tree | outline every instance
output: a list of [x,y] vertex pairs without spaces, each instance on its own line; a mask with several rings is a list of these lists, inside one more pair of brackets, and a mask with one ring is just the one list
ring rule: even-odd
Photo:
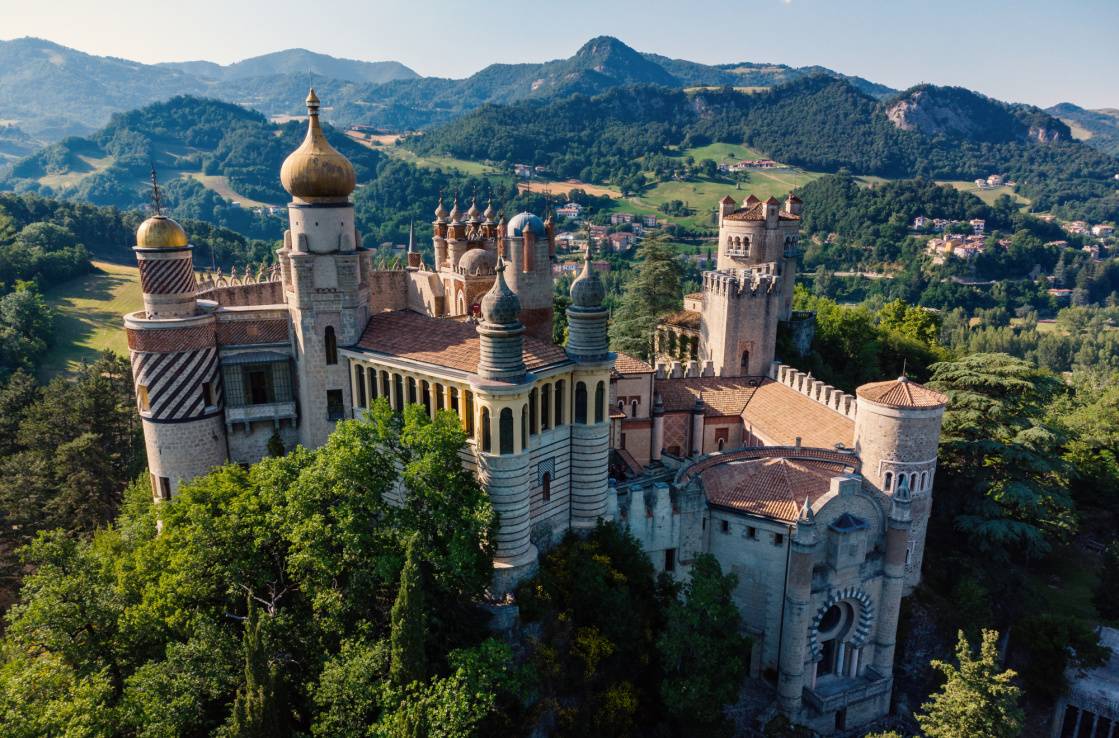
[[0,297],[0,380],[11,371],[21,368],[30,372],[34,372],[40,359],[48,347],[56,312],[46,302],[33,282],[17,282],[14,291]]
[[243,648],[244,656],[244,682],[238,690],[229,722],[224,731],[231,738],[269,738],[286,734],[287,728],[280,716],[276,693],[276,667],[270,663],[264,651],[261,634],[261,623],[256,603],[250,590],[247,596],[247,615],[244,622]]
[[962,631],[959,634],[956,652],[958,666],[935,659],[930,665],[945,677],[946,682],[922,708],[922,712],[917,715],[918,724],[929,738],[1017,738],[1022,730],[1023,712],[1019,706],[1020,690],[1014,683],[1016,675],[1012,670],[1000,671],[997,646],[998,632],[984,629],[978,654],[973,656],[971,647]]
[[426,615],[423,578],[418,549],[418,536],[414,535],[407,543],[405,564],[401,572],[399,589],[391,612],[390,661],[390,676],[394,684],[401,687],[425,679],[427,670],[425,648]]
[[1110,543],[1104,551],[1099,571],[1100,578],[1093,594],[1093,602],[1101,617],[1111,620],[1119,619],[1119,539]]
[[637,252],[638,263],[635,272],[626,285],[624,294],[610,327],[611,345],[617,350],[632,354],[646,360],[651,358],[652,341],[657,321],[665,315],[681,307],[681,291],[682,267],[669,245],[661,238],[649,238],[642,243]]
[[740,614],[732,596],[738,579],[734,574],[723,575],[718,561],[710,553],[697,557],[693,566],[691,579],[684,589],[684,601],[671,601],[666,616],[666,627],[656,643],[666,672],[659,691],[668,711],[683,724],[694,722],[714,731],[723,720],[722,707],[734,702],[749,665],[750,640],[739,634]]

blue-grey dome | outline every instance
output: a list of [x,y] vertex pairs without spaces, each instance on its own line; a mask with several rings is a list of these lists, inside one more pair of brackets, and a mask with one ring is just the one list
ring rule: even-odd
[[537,215],[527,212],[521,212],[512,218],[507,225],[506,235],[509,237],[521,237],[526,228],[530,229],[537,238],[542,238],[546,235],[546,231],[544,223]]
[[509,325],[517,323],[521,307],[519,298],[508,286],[504,279],[503,272],[505,267],[503,259],[499,258],[495,269],[496,277],[493,287],[485,294],[480,302],[481,313],[484,321],[492,325]]
[[585,258],[583,270],[579,276],[571,285],[570,293],[573,305],[580,307],[600,307],[606,295],[605,287],[598,274],[592,267],[589,255]]

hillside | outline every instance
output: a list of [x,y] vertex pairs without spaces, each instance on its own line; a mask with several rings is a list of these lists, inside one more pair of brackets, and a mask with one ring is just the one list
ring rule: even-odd
[[424,78],[398,62],[370,62],[342,59],[304,49],[288,49],[223,66],[205,60],[151,64],[91,55],[39,39],[0,40],[0,102],[5,108],[5,117],[34,137],[50,142],[72,135],[87,135],[105,125],[112,114],[180,95],[205,96],[253,108],[269,116],[300,114],[302,96],[311,80],[322,93],[336,124],[369,124],[397,130],[412,130],[443,122],[483,105],[579,94],[594,95],[625,84],[654,84],[677,88],[703,86],[770,87],[818,73],[848,80],[865,93],[880,97],[894,92],[886,87],[819,67],[793,68],[785,65],[744,62],[710,65],[637,52],[614,37],[602,36],[590,40],[570,57],[541,63],[493,64],[464,79]]
[[1068,125],[1074,137],[1097,149],[1113,156],[1119,157],[1119,109],[1110,108],[1095,110],[1088,110],[1067,102],[1050,107],[1045,111]]
[[[278,173],[284,158],[297,147],[304,134],[304,124],[296,120],[280,126],[269,122],[260,114],[228,103],[191,97],[179,97],[141,109],[114,115],[109,125],[89,137],[65,139],[15,163],[0,187],[127,209],[144,205],[150,198],[149,176],[153,164],[164,186],[165,202],[177,215],[208,220],[256,237],[275,237],[282,228],[279,220],[229,204],[282,203],[288,199],[279,184]],[[327,125],[327,137],[353,161],[360,182],[369,179],[383,155],[359,145]]]
[[717,141],[748,146],[774,159],[809,170],[835,173],[843,168],[858,174],[897,178],[920,176],[932,179],[969,180],[999,172],[1018,182],[1018,192],[1033,201],[1036,209],[1103,220],[1119,218],[1119,198],[1113,176],[1119,168],[1115,160],[1073,139],[1068,126],[1036,108],[1002,103],[962,89],[922,86],[879,101],[845,80],[819,76],[801,79],[765,92],[746,94],[727,89],[683,91],[647,86],[620,88],[592,97],[580,95],[546,104],[523,102],[505,106],[488,105],[444,126],[410,138],[406,144],[417,152],[507,163],[523,162],[547,166],[560,178],[576,177],[591,182],[630,182],[677,146],[695,146]]

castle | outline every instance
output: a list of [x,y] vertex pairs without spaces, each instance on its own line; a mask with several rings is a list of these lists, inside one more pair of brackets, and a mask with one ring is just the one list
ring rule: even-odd
[[566,347],[551,342],[555,230],[551,219],[522,212],[506,221],[491,208],[437,206],[433,225],[434,265],[410,248],[406,268],[376,268],[354,225],[355,170],[322,134],[315,91],[310,91],[306,140],[283,163],[280,181],[293,198],[277,268],[255,274],[196,278],[188,236],[174,221],[158,213],[138,227],[136,249],[145,308],[124,318],[154,497],[171,500],[182,484],[220,464],[260,460],[278,438],[286,448],[322,445],[339,419],[357,417],[378,397],[399,411],[409,404],[458,413],[469,440],[462,459],[486,488],[499,515],[492,592],[503,596],[535,571],[539,555],[566,534],[615,519],[633,534],[660,570],[685,578],[698,554],[710,553],[739,578],[735,598],[752,641],[751,675],[772,684],[775,707],[796,722],[827,735],[843,734],[888,713],[900,602],[919,580],[945,397],[905,378],[863,385],[853,397],[775,360],[778,328],[783,321],[802,341],[812,322],[791,309],[801,202],[726,198],[719,204],[718,262],[680,312],[661,321],[655,338],[656,366],[608,349],[604,286],[587,259],[571,290]]

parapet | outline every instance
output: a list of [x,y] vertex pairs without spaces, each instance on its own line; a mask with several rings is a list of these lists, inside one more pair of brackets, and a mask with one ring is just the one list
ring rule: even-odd
[[732,298],[741,297],[766,297],[771,294],[780,292],[780,281],[768,264],[762,268],[758,268],[729,271],[711,271],[703,273],[703,292]]
[[769,377],[791,388],[817,402],[852,420],[857,416],[857,402],[855,397],[811,376],[811,373],[803,372],[775,360],[770,366]]
[[685,365],[676,359],[669,364],[658,362],[655,367],[654,374],[655,379],[702,377],[715,377],[715,372],[713,362],[709,360],[705,361],[701,364],[696,360],[689,360]]

